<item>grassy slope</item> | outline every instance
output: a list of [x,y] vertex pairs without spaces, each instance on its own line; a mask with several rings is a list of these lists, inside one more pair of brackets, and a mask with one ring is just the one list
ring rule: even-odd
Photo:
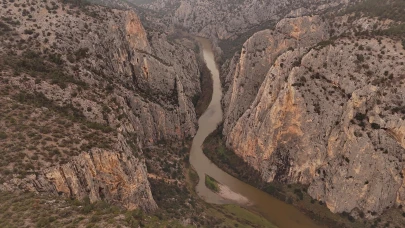
[[261,216],[252,212],[251,212],[246,209],[236,205],[224,205],[222,206],[215,206],[207,210],[209,214],[211,214],[216,217],[221,219],[223,221],[220,227],[256,227],[277,228],[268,221]]
[[140,210],[127,211],[103,202],[91,204],[87,201],[83,202],[73,200],[58,198],[50,198],[45,196],[35,195],[31,193],[25,193],[21,194],[13,193],[1,192],[0,197],[0,227],[92,227],[117,227],[121,226],[128,227],[181,227],[179,220],[161,220],[156,216],[143,214]]

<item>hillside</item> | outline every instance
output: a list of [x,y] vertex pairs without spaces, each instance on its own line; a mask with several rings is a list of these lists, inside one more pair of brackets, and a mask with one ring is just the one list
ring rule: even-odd
[[[226,139],[226,145],[260,173],[265,182],[298,183],[308,187],[309,195],[325,204],[333,213],[351,213],[354,217],[372,219],[390,209],[403,207],[403,155],[405,151],[404,138],[404,74],[404,44],[398,35],[389,32],[401,26],[402,21],[392,21],[393,16],[388,16],[387,9],[378,5],[379,11],[370,10],[367,1],[337,13],[284,19],[278,22],[274,29],[258,32],[246,41],[241,51],[234,56],[224,78],[226,93],[223,100],[225,112],[223,134]],[[390,0],[387,4],[397,4]]]
[[[50,1],[21,1],[11,3],[3,2],[1,10],[1,47],[0,51],[1,81],[1,149],[4,158],[0,164],[1,189],[14,192],[27,191],[81,199],[88,198],[91,203],[102,200],[130,209],[156,210],[158,206],[152,196],[145,159],[145,151],[154,154],[160,147],[182,149],[182,143],[196,132],[196,116],[192,101],[200,92],[199,76],[200,72],[195,54],[193,41],[169,42],[164,33],[147,33],[135,13],[94,6],[75,5]],[[160,167],[156,171],[170,176],[179,169],[179,165],[169,166],[165,172],[160,171],[165,166],[157,161]],[[164,162],[176,164],[187,155],[177,152]],[[155,162],[152,156],[147,162]]]

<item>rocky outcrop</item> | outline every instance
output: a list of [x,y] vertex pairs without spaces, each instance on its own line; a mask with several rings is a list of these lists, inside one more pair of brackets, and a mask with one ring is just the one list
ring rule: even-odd
[[[27,190],[82,199],[88,197],[91,202],[103,200],[124,206],[129,209],[141,208],[150,212],[157,208],[150,189],[143,151],[144,147],[150,147],[172,142],[181,144],[184,140],[194,135],[196,131],[196,116],[192,101],[200,93],[199,68],[194,51],[195,43],[185,38],[170,39],[169,35],[163,32],[146,31],[138,17],[133,11],[121,11],[95,6],[75,7],[58,2],[54,4],[34,4],[29,16],[18,13],[18,5],[8,4],[0,13],[5,18],[16,16],[21,23],[7,25],[14,34],[15,39],[8,39],[7,33],[0,38],[5,45],[0,51],[0,59],[7,55],[11,60],[2,64],[1,73],[5,81],[1,89],[15,88],[7,93],[5,99],[30,109],[35,109],[36,116],[29,117],[33,125],[43,125],[37,117],[47,113],[58,118],[48,118],[42,121],[51,127],[63,122],[65,130],[56,133],[51,129],[38,133],[54,142],[32,143],[19,152],[23,158],[19,165],[28,167],[27,174],[21,176],[1,174],[3,190]],[[17,37],[25,43],[19,52],[14,52],[13,47],[18,42]],[[23,136],[31,133],[29,127],[20,131]],[[12,155],[13,151],[5,150],[6,154]],[[52,8],[56,13],[46,12]],[[65,136],[64,131],[73,133]],[[63,161],[57,160],[58,155]],[[1,126],[5,123],[0,121]]]
[[[167,34],[150,34],[150,40],[146,39],[146,34],[140,36],[138,31],[145,33],[141,27],[130,18],[123,36],[128,39],[128,43],[121,43],[122,46],[109,53],[113,69],[117,70],[123,83],[134,87],[138,96],[125,95],[125,100],[131,110],[137,117],[132,120],[132,126],[136,126],[136,132],[144,139],[144,143],[149,145],[155,143],[160,140],[180,140],[194,135],[196,131],[196,117],[192,100],[200,92],[198,63],[192,50],[176,43],[169,43],[166,38]],[[119,30],[111,32],[113,34],[119,34]]]
[[348,0],[334,1],[325,0],[321,1],[298,1],[294,0],[282,1],[233,1],[223,0],[219,1],[205,0],[179,0],[175,1],[165,0],[159,0],[151,4],[146,4],[142,6],[159,12],[163,15],[161,21],[167,24],[173,24],[182,26],[194,33],[204,36],[224,40],[232,38],[266,22],[279,20],[285,16],[302,16],[311,13],[318,13],[326,9],[343,5],[349,2]]
[[14,191],[20,189],[43,193],[50,193],[56,195],[80,199],[88,197],[91,203],[102,200],[114,203],[118,203],[130,210],[141,208],[146,211],[154,211],[157,207],[150,190],[150,186],[147,177],[147,171],[144,162],[133,155],[129,146],[125,142],[121,142],[122,150],[110,151],[104,149],[94,148],[71,159],[69,163],[48,168],[43,170],[37,175],[30,175],[24,180],[14,179],[2,187],[3,190]]
[[[350,212],[355,215],[360,211],[368,218],[372,218],[390,207],[402,205],[404,197],[403,176],[404,163],[403,126],[404,77],[402,73],[404,66],[404,51],[400,42],[382,37],[377,38],[352,36],[319,42],[337,32],[350,31],[347,27],[339,26],[340,30],[327,26],[315,28],[308,23],[305,27],[297,26],[298,17],[290,27],[290,37],[297,37],[297,32],[308,31],[308,36],[295,42],[295,47],[285,50],[270,64],[270,68],[263,78],[263,82],[250,79],[238,84],[241,79],[261,75],[247,72],[257,72],[243,53],[237,56],[236,71],[227,76],[227,82],[231,84],[224,99],[225,113],[224,135],[228,146],[262,174],[262,178],[268,182],[277,181],[288,183],[301,183],[309,186],[308,193],[316,199],[324,202],[332,212]],[[270,31],[265,31],[254,35],[243,47],[262,36],[265,41]],[[232,109],[232,102],[245,106]],[[268,54],[257,59],[273,59]],[[255,85],[260,87],[256,96],[254,92]],[[360,19],[368,24],[372,24],[372,20]],[[311,39],[306,45],[299,42]],[[249,99],[253,100],[249,106]]]
[[[358,32],[366,32],[374,29],[379,30],[386,29],[393,21],[380,21],[375,18],[360,18],[354,21],[350,21],[350,17],[346,15],[339,17],[335,17],[333,22],[323,16],[308,16],[293,18],[285,18],[278,22],[274,30],[264,30],[256,33],[245,42],[240,52],[235,54],[229,64],[224,64],[223,69],[223,76],[225,94],[222,102],[224,109],[224,135],[228,134],[230,129],[232,129],[235,123],[253,102],[263,81],[266,77],[268,70],[274,63],[276,58],[288,50],[293,50],[297,48],[309,48],[319,44],[324,45],[330,43],[332,39],[343,34],[355,34],[354,30]],[[299,64],[300,58],[299,56],[293,64]]]
[[313,17],[304,17],[293,19],[284,19],[279,22],[274,30],[265,30],[257,33],[247,40],[243,46],[241,53],[233,58],[229,67],[229,71],[225,78],[225,94],[223,99],[224,107],[224,134],[227,135],[229,130],[233,128],[234,124],[252,103],[270,67],[274,62],[277,57],[288,49],[291,50],[298,47],[306,47],[314,45],[323,40],[328,40],[330,36],[329,29],[329,25],[318,15]]

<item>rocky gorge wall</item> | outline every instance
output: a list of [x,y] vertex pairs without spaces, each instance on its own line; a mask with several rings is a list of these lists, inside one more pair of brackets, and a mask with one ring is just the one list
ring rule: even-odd
[[[322,11],[326,9],[340,6],[349,2],[348,0],[338,1],[330,1],[326,0],[320,1],[298,1],[294,0],[282,1],[236,1],[222,0],[218,1],[206,0],[195,0],[191,1],[181,0],[175,1],[160,0],[143,6],[149,9],[159,12],[163,15],[160,21],[167,24],[172,24],[179,25],[190,30],[190,32],[203,36],[221,40],[232,39],[241,34],[261,24],[272,20],[277,21],[281,19],[285,16],[291,17],[295,17]],[[166,12],[165,16],[162,12]]]
[[[12,162],[2,164],[1,169],[5,170],[20,166],[28,171],[18,176],[5,172],[1,174],[2,182],[1,189],[11,191],[26,190],[82,199],[88,197],[91,202],[102,200],[122,205],[129,209],[141,208],[148,211],[155,210],[157,206],[151,193],[143,152],[143,148],[173,141],[180,142],[194,135],[196,131],[196,116],[192,99],[201,92],[199,77],[200,73],[194,51],[194,43],[186,39],[180,42],[169,41],[165,32],[146,32],[135,12],[114,10],[96,6],[73,6],[60,3],[39,3],[34,1],[30,4],[32,8],[29,13],[17,13],[21,3],[1,8],[2,24],[8,29],[0,36],[2,44],[1,57],[9,55],[9,61],[2,62],[1,74],[3,82],[2,91],[7,91],[0,101],[34,110],[35,115],[27,116],[32,125],[19,133],[24,138],[26,145],[19,147],[17,152],[25,159],[12,160],[14,151],[7,149],[8,142],[12,145],[14,123],[4,118],[0,124],[7,127],[2,133],[7,141],[3,141],[5,157],[9,155]],[[38,140],[31,140],[31,132],[39,129],[35,124],[50,130],[38,132]],[[26,43],[18,50],[13,49],[20,39]],[[13,109],[4,109],[4,116],[9,114],[11,119]],[[64,132],[54,128],[63,122]],[[15,19],[21,23],[10,23]],[[39,141],[45,133],[45,140]],[[39,117],[46,116],[42,121]]]
[[330,36],[329,31],[329,26],[324,20],[317,16],[313,17],[304,17],[296,19],[284,19],[279,22],[274,30],[266,30],[256,33],[246,41],[242,48],[241,53],[235,56],[230,63],[229,70],[224,77],[225,89],[225,94],[223,99],[225,116],[224,127],[224,134],[227,134],[235,121],[242,115],[251,104],[256,96],[258,90],[263,82],[270,67],[279,55],[288,50],[298,47],[305,47],[314,45],[323,40],[328,40]]
[[299,183],[309,186],[308,193],[316,199],[324,202],[332,212],[350,212],[355,215],[361,213],[368,218],[372,218],[389,208],[403,204],[403,133],[404,115],[402,111],[404,96],[403,56],[404,52],[401,42],[385,37],[355,36],[351,26],[366,30],[385,26],[384,21],[379,22],[371,18],[363,18],[349,23],[347,16],[335,18],[333,23],[315,16],[281,20],[273,31],[268,30],[257,33],[245,43],[240,54],[235,55],[225,79],[224,114],[224,134],[228,146],[262,174],[262,178],[268,182]]

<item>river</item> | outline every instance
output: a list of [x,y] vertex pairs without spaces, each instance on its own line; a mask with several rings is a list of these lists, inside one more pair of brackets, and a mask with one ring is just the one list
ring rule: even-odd
[[208,108],[200,118],[198,122],[199,128],[193,140],[191,149],[190,162],[198,174],[200,180],[196,188],[197,194],[207,202],[217,204],[235,203],[226,200],[210,190],[205,185],[205,174],[209,175],[222,184],[227,186],[234,192],[244,196],[249,200],[249,207],[258,212],[275,225],[281,228],[312,228],[319,227],[308,217],[291,205],[277,199],[264,192],[241,181],[221,170],[204,155],[201,147],[206,137],[217,128],[218,124],[222,121],[223,114],[221,104],[222,90],[219,76],[219,72],[216,64],[210,41],[203,38],[197,38],[203,48],[203,56],[206,63],[212,74],[213,84],[213,96]]

